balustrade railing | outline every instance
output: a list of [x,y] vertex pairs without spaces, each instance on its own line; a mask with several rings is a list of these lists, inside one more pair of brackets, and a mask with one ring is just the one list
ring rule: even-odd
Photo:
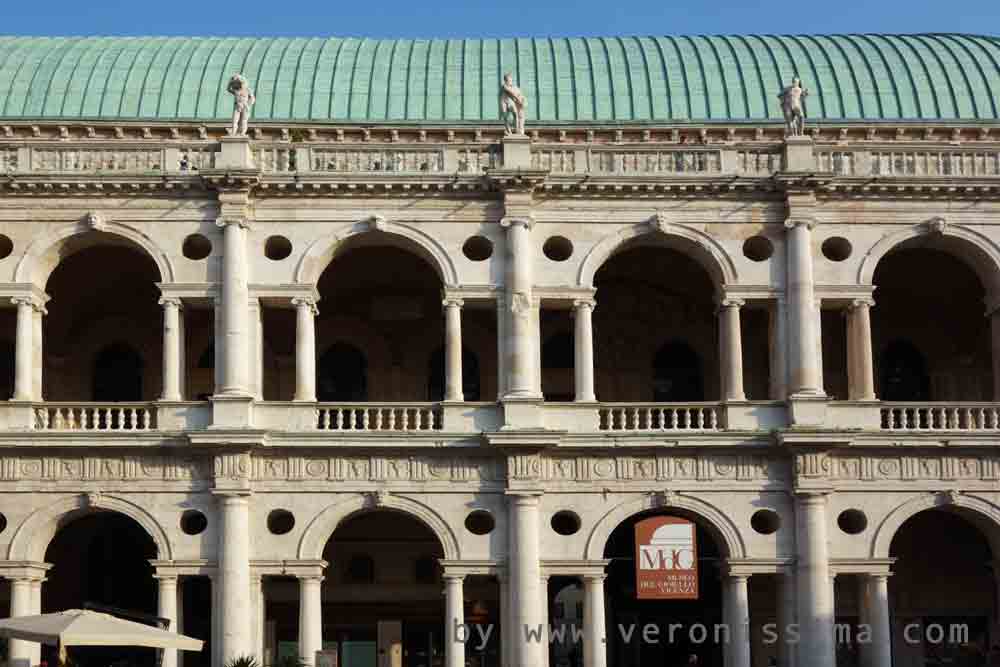
[[148,431],[156,429],[156,416],[155,407],[149,404],[80,404],[47,403],[35,408],[35,429],[47,431]]
[[598,428],[603,431],[686,431],[717,430],[721,428],[719,421],[720,409],[719,404],[709,403],[679,405],[667,404],[602,404],[599,410]]
[[680,149],[652,149],[634,150],[630,149],[594,150],[591,154],[590,171],[607,174],[712,174],[722,172],[722,155],[720,150],[678,148]]
[[263,172],[270,173],[279,173],[296,171],[297,167],[296,162],[296,152],[295,148],[287,147],[260,147],[253,150],[253,155],[255,162]]
[[42,148],[31,148],[30,155],[31,170],[39,172],[81,172],[85,173],[96,172],[119,172],[138,173],[164,170],[166,162],[163,150],[158,148],[116,149],[95,149],[80,147],[62,147]]
[[881,411],[881,429],[891,431],[1000,431],[1000,404],[943,404],[934,405],[915,403],[882,404]]
[[782,150],[766,149],[737,150],[736,157],[736,169],[738,174],[749,176],[770,176],[782,170],[783,166],[783,155]]
[[576,150],[563,148],[552,148],[540,147],[532,151],[531,158],[531,162],[532,168],[549,170],[553,173],[573,173],[577,171]]
[[390,404],[370,405],[362,404],[346,405],[321,405],[316,409],[316,428],[323,431],[382,432],[403,432],[434,431],[443,429],[443,412],[441,406],[434,404]]
[[388,149],[366,148],[322,148],[312,147],[310,151],[310,163],[312,171],[321,172],[442,172],[444,168],[443,150],[437,149]]
[[1000,175],[1000,151],[936,151],[907,150],[903,151],[871,151],[871,176],[881,176],[978,177]]

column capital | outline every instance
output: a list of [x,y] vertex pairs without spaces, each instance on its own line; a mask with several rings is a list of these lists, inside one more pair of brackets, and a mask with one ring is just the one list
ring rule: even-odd
[[174,307],[179,309],[183,308],[183,301],[181,297],[173,296],[161,296],[158,301],[159,305],[167,307],[167,306]]
[[11,303],[16,306],[24,305],[30,307],[31,309],[44,315],[48,314],[43,300],[37,296],[15,296],[10,299]]
[[295,575],[297,580],[301,583],[306,582],[314,582],[318,584],[324,581],[325,577],[319,574],[311,573],[301,573]]
[[608,577],[607,573],[586,573],[581,575],[581,579],[586,583],[595,583],[599,584],[604,582]]
[[825,506],[829,495],[833,493],[832,489],[796,489],[793,493],[798,504],[808,506]]
[[593,298],[577,298],[573,300],[572,305],[575,312],[583,309],[590,309],[592,312],[596,307],[596,300]]
[[464,582],[467,574],[460,572],[453,572],[446,570],[441,575],[443,581],[453,583],[459,583]]
[[851,301],[848,307],[849,310],[855,310],[861,308],[870,308],[875,306],[875,302],[873,298],[867,297],[860,298],[856,298]]
[[464,299],[454,296],[445,296],[442,301],[442,306],[447,309],[447,308],[452,307],[462,308],[464,305]]
[[784,225],[787,229],[793,229],[796,227],[804,225],[809,231],[815,228],[817,224],[815,218],[808,216],[791,216],[785,220]]
[[742,308],[745,304],[745,300],[737,297],[720,297],[717,301],[718,308]]
[[506,216],[501,219],[499,225],[504,228],[512,228],[519,225],[529,230],[533,227],[535,223],[533,215],[526,215],[524,216]]
[[224,228],[230,225],[235,225],[242,229],[250,229],[249,219],[237,217],[220,217],[215,220],[216,227]]
[[298,296],[292,298],[290,303],[298,308],[304,308],[310,310],[314,316],[319,315],[318,304],[317,306],[318,299],[310,296]]
[[161,586],[168,585],[172,585],[177,586],[179,575],[175,573],[154,573],[153,578],[159,581]]

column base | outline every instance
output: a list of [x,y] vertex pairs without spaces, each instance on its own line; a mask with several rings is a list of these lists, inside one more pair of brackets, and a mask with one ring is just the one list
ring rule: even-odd
[[12,430],[32,430],[36,427],[35,406],[35,402],[28,400],[10,400],[8,401],[0,401],[0,427]]
[[789,414],[789,419],[791,427],[819,427],[826,423],[827,412],[830,398],[823,394],[818,395],[797,393],[790,396],[788,400]]
[[221,394],[210,397],[212,406],[212,423],[210,428],[253,428],[253,419],[254,397],[249,395],[234,395]]
[[544,428],[544,414],[543,399],[539,397],[516,397],[506,396],[501,402],[503,409],[503,423],[502,430]]

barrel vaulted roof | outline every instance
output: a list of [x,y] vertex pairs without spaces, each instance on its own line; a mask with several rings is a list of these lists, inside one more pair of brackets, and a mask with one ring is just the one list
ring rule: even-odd
[[549,123],[736,122],[773,121],[782,117],[777,93],[797,75],[811,92],[806,108],[812,121],[1000,120],[1000,37],[955,34],[859,35],[630,37],[557,39],[382,40],[349,38],[74,38],[0,37],[0,118],[11,120],[105,120],[216,121],[230,117],[233,103],[224,86],[234,72],[243,72],[257,95],[254,120],[362,123],[479,123],[498,120],[498,88],[502,73],[509,70],[528,97],[528,121]]

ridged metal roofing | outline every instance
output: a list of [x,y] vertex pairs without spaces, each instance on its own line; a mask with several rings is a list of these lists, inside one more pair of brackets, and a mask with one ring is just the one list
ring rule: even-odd
[[777,120],[782,116],[776,94],[798,74],[811,92],[806,106],[811,120],[1000,120],[1000,38],[957,34],[879,35],[824,36],[722,36],[472,40],[384,40],[324,38],[74,38],[0,37],[0,119],[223,120],[232,114],[232,100],[223,88],[234,71],[247,76],[258,98],[252,114],[256,120],[360,122],[480,122],[498,120],[498,89],[502,73],[510,70],[529,99],[529,122],[729,121]]

